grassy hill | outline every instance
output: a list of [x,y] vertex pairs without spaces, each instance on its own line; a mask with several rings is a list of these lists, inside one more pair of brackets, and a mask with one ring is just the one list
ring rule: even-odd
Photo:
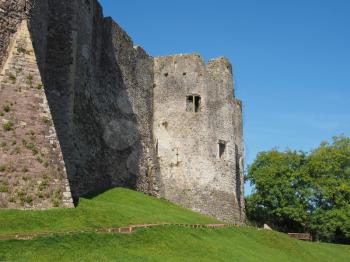
[[105,192],[91,200],[87,199],[80,199],[77,209],[55,209],[43,211],[28,211],[8,210],[0,209],[0,234],[36,232],[60,232],[70,230],[90,229],[106,227],[119,227],[134,224],[171,223],[184,223],[195,224],[220,223],[212,218],[206,217],[175,205],[165,200],[161,200],[133,191],[126,189],[119,188]]
[[[245,227],[241,228],[209,229],[194,229],[169,226],[151,229],[142,229],[129,235],[115,234],[89,233],[65,236],[57,236],[37,238],[30,241],[0,241],[0,261],[316,261],[349,261],[350,253],[350,246],[302,242],[290,238],[284,234]],[[56,232],[70,230],[104,227],[114,227],[132,224],[155,223],[217,223],[218,221],[192,212],[165,201],[152,198],[139,193],[123,189],[115,189],[101,195],[92,200],[83,199],[76,210],[24,211],[0,210],[0,234],[27,232]]]

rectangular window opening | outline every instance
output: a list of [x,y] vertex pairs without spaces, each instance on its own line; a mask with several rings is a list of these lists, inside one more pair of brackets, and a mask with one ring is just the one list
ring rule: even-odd
[[197,95],[190,95],[186,97],[186,111],[189,112],[200,112],[201,106],[201,97]]
[[219,158],[220,158],[222,159],[226,150],[226,143],[225,141],[221,141],[220,139],[219,144]]

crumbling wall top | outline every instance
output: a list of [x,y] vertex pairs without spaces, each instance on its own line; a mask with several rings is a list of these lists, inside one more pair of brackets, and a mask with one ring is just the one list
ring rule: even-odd
[[158,65],[173,64],[183,61],[193,62],[201,66],[206,69],[206,71],[212,72],[217,71],[228,72],[232,77],[232,65],[228,58],[224,57],[220,57],[209,60],[207,64],[206,64],[204,59],[201,55],[196,53],[191,53],[193,54],[177,54],[166,56],[157,56],[155,57],[155,61]]

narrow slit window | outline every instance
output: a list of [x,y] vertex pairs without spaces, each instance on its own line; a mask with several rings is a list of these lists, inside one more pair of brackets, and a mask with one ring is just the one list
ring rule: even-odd
[[159,141],[157,138],[156,143],[155,147],[157,147],[155,149],[157,158],[159,155]]
[[240,179],[241,169],[241,164],[240,166],[241,158],[239,152],[238,147],[239,146],[235,145],[235,156],[236,160],[235,158],[236,166],[236,178],[237,180]]
[[224,141],[219,141],[219,158],[220,158],[222,159],[225,153],[226,149],[226,142]]
[[194,96],[195,102],[195,112],[199,112],[200,111],[200,107],[201,97],[199,96]]

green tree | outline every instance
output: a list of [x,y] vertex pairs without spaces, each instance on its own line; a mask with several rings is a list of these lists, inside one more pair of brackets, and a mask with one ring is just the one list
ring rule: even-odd
[[343,136],[338,136],[333,139],[332,143],[323,142],[319,147],[308,154],[288,150],[284,152],[280,152],[275,149],[267,152],[262,152],[248,169],[247,179],[254,187],[254,191],[246,200],[248,218],[260,224],[267,223],[282,231],[297,232],[311,232],[320,239],[329,241],[344,242],[350,240],[350,139]]
[[329,239],[337,242],[341,242],[345,239],[350,239],[350,139],[343,136],[339,136],[333,138],[333,143],[331,144],[325,142],[320,145],[321,146],[309,154],[307,164],[307,171],[312,178],[312,183],[313,195],[311,199],[313,210],[312,208],[311,226],[312,230],[322,239]]
[[255,188],[254,193],[247,198],[247,214],[249,218],[259,223],[267,223],[273,225],[283,231],[299,231],[303,230],[305,224],[308,220],[308,215],[306,211],[308,207],[308,198],[309,194],[310,178],[307,173],[306,174],[302,168],[306,160],[305,153],[293,151],[279,152],[275,149],[271,151],[260,153],[255,161],[249,168],[247,178]]

